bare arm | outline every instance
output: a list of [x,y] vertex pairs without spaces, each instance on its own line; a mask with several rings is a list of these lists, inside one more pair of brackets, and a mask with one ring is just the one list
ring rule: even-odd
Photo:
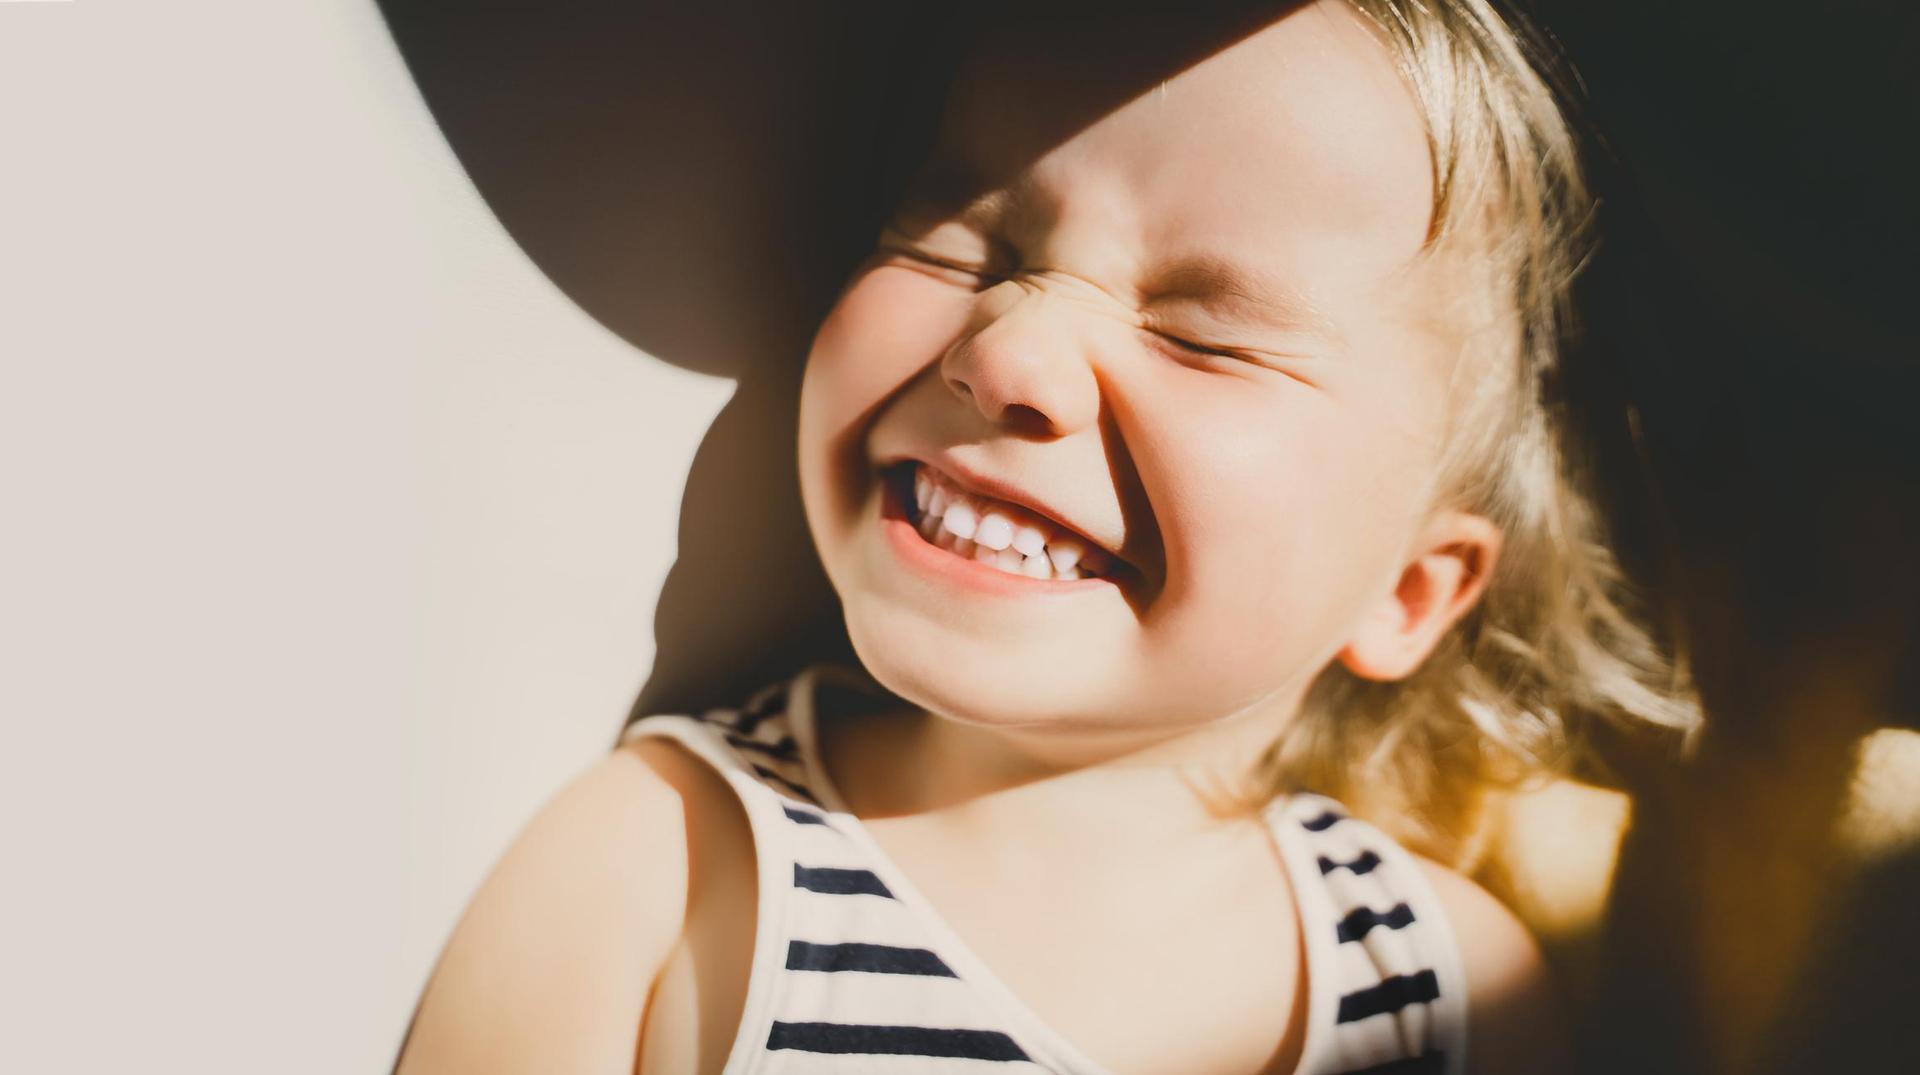
[[536,1072],[629,1073],[634,1069],[638,1032],[654,980],[682,934],[689,892],[687,813],[683,791],[691,762],[661,742],[643,742],[612,753],[568,785],[516,840],[465,911],[427,987],[396,1070],[403,1075],[504,1075]]
[[1572,1070],[1563,1005],[1534,938],[1513,913],[1478,885],[1454,872],[1424,860],[1420,864],[1440,898],[1456,932],[1468,982],[1469,1023],[1467,1052],[1472,1075],[1511,1075]]

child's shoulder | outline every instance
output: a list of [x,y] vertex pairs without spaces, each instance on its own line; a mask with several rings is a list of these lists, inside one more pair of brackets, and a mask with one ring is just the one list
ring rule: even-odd
[[1460,954],[1468,992],[1469,1031],[1475,1073],[1558,1071],[1571,1069],[1563,1005],[1536,940],[1516,915],[1489,892],[1463,874],[1424,857],[1408,852],[1434,893],[1451,926]]
[[449,940],[421,1001],[396,1071],[600,1070],[632,1045],[634,1028],[663,967],[682,944],[690,910],[716,867],[712,856],[694,853],[702,831],[730,810],[730,794],[709,767],[663,742],[633,742],[596,762],[561,789],[520,833],[479,888]]
[[1562,1005],[1537,942],[1516,915],[1488,891],[1462,873],[1405,848],[1375,826],[1347,816],[1336,802],[1306,795],[1291,809],[1310,826],[1340,819],[1342,834],[1355,852],[1343,863],[1325,855],[1319,860],[1323,872],[1351,872],[1355,865],[1384,879],[1381,887],[1350,899],[1391,903],[1404,899],[1441,921],[1445,935],[1427,942],[1429,958],[1442,951],[1464,995],[1470,1070],[1478,1075],[1567,1070],[1569,1062]]
[[[646,1070],[694,1070],[692,1057],[724,1055],[742,1000],[738,981],[729,996],[718,966],[745,967],[740,938],[753,936],[751,899],[755,889],[754,814],[778,816],[792,800],[814,801],[796,732],[814,693],[833,673],[810,671],[755,688],[737,702],[692,713],[648,715],[630,725],[617,748],[569,781],[519,834],[479,889],[450,939],[420,1004],[399,1071],[600,1070],[633,1050],[635,1029],[647,1020],[666,1029],[649,1037]],[[700,963],[700,988],[687,987],[689,960]]]
[[[1319,967],[1329,972],[1340,1003],[1329,1038],[1334,1053],[1362,1068],[1412,1041],[1429,1057],[1472,1056],[1468,1070],[1479,1075],[1564,1069],[1564,1041],[1558,1005],[1538,947],[1518,918],[1488,892],[1462,874],[1407,849],[1387,833],[1326,796],[1299,792],[1276,799],[1270,808],[1280,848],[1288,864],[1309,948],[1323,946]],[[1381,1037],[1381,1027],[1395,1025],[1399,1046]]]

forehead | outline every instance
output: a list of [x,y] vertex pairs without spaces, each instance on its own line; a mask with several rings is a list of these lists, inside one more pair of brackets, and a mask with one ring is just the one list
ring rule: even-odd
[[1387,50],[1342,2],[1323,0],[1259,25],[1170,25],[1158,19],[1028,26],[993,37],[962,66],[933,155],[908,203],[945,212],[965,212],[1006,232],[1012,242],[1044,236],[1048,245],[1115,259],[1224,258],[1258,272],[1291,276],[1315,290],[1380,277],[1417,254],[1427,238],[1432,206],[1432,165],[1422,119]]

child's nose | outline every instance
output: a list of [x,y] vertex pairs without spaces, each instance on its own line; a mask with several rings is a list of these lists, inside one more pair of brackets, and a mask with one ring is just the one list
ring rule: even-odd
[[969,330],[941,358],[941,376],[958,398],[973,403],[988,420],[1023,435],[1060,438],[1097,420],[1099,385],[1089,360],[1090,341],[1074,330],[1069,303],[1042,291],[1005,285],[982,294]]

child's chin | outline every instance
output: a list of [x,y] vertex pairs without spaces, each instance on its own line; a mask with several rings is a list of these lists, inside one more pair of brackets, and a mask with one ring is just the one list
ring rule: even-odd
[[1115,680],[1082,660],[1063,668],[1058,661],[994,652],[955,652],[955,645],[919,646],[897,633],[869,638],[855,630],[854,646],[868,672],[891,692],[929,712],[965,723],[983,726],[1016,727],[1088,720],[1094,714],[1111,714],[1123,700],[1113,697]]

